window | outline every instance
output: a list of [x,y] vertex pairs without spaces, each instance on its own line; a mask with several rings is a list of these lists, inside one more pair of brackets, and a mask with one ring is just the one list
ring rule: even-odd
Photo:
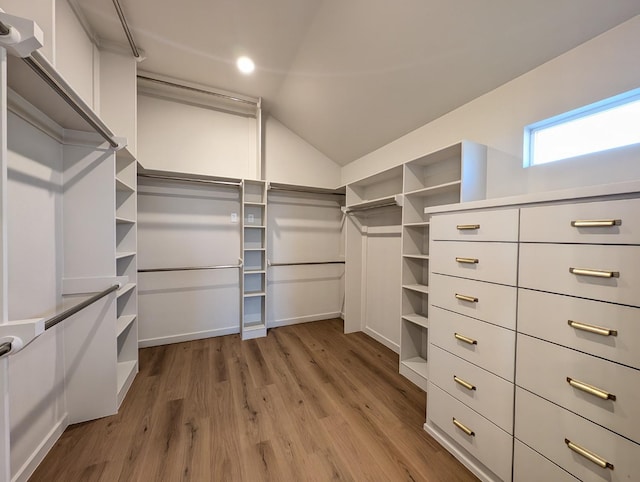
[[528,167],[625,146],[640,143],[640,88],[632,91],[530,125],[525,128],[524,153],[524,166]]

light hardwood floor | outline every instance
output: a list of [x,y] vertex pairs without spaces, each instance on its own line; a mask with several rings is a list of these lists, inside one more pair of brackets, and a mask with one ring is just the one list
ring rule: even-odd
[[340,480],[367,481],[467,481],[478,480],[421,429],[425,418],[425,394],[398,374],[398,355],[362,333],[344,335],[341,319],[271,329],[266,338],[242,342],[236,335],[144,349],[140,353],[140,371],[118,415],[69,427],[34,474],[30,481],[142,481],[317,481]]

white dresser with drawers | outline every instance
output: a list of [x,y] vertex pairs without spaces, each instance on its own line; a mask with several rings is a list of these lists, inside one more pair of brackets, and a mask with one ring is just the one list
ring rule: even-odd
[[640,182],[446,206],[425,211],[431,215],[429,374],[426,430],[482,480],[526,482],[541,481],[640,481]]

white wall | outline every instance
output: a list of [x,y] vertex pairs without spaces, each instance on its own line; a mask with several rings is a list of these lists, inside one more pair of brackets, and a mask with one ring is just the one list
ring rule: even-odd
[[[8,124],[8,264],[8,320],[35,318],[52,314],[60,300],[62,272],[62,150],[57,143],[15,115],[10,114]],[[65,427],[64,360],[62,326],[47,331],[30,345],[9,359],[11,444],[11,464],[12,476],[20,473],[23,467],[28,465],[41,443],[50,442],[54,431]]]
[[206,107],[194,105],[139,93],[138,98],[138,160],[145,168],[215,176],[256,179],[258,175],[256,145],[256,122],[255,118],[232,114]]
[[[339,207],[342,197],[330,195],[315,195],[269,191],[267,233],[268,259],[274,263],[297,263],[338,261],[344,259],[342,236],[343,215]],[[340,317],[343,301],[344,264],[318,264],[320,265],[276,266],[269,268],[267,286],[268,298],[267,313],[268,327]]]
[[606,156],[606,160],[591,158],[582,163],[572,160],[562,161],[556,164],[526,169],[522,168],[523,127],[531,123],[635,88],[640,87],[640,63],[637,59],[640,51],[640,15],[545,64],[375,151],[345,166],[342,172],[343,183],[348,183],[389,167],[400,164],[464,139],[473,140],[488,146],[487,197],[496,197],[579,186],[614,182],[640,178],[640,165],[637,161],[638,149],[624,150]]
[[264,158],[266,169],[266,179],[275,182],[321,187],[335,188],[341,185],[341,167],[290,130],[273,117],[267,116],[264,125],[265,135]]
[[94,54],[98,54],[91,40],[87,35],[70,6],[67,0],[55,0],[55,66],[57,70],[89,106],[94,107],[94,87],[95,83],[94,62]]

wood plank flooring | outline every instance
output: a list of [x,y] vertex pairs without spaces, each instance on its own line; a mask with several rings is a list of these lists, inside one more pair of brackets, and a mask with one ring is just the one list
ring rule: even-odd
[[337,319],[272,329],[265,338],[243,342],[235,335],[140,350],[140,372],[117,415],[69,427],[31,478],[30,481],[147,481],[325,481],[334,480],[363,481],[471,481],[477,479],[422,430],[425,416],[425,394],[398,374],[398,356],[363,333],[344,335],[342,321]]

